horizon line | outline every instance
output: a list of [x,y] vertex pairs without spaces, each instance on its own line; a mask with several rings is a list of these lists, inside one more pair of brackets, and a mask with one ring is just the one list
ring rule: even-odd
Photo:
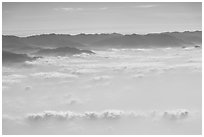
[[127,35],[134,35],[134,34],[138,35],[142,35],[155,34],[170,33],[179,33],[190,32],[194,32],[201,31],[202,33],[202,30],[196,30],[188,31],[190,30],[187,30],[183,31],[169,31],[157,32],[141,33],[131,33],[127,34],[129,33],[124,34],[116,32],[104,33],[82,33],[84,32],[75,34],[63,33],[49,33],[33,34],[25,36],[18,36],[14,34],[2,34],[2,36],[14,36],[22,38],[27,37],[37,36],[46,35],[68,35],[72,36],[83,35],[102,35],[107,34],[105,35],[110,34],[119,34],[124,36]]

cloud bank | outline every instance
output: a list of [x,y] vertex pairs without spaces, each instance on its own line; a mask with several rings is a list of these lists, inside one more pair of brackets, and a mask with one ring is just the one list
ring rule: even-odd
[[57,112],[58,111],[45,111],[40,113],[28,114],[26,117],[27,120],[32,121],[38,121],[57,120],[80,120],[116,120],[124,118],[145,119],[156,120],[154,119],[161,120],[168,120],[173,121],[184,120],[188,118],[190,114],[190,113],[188,110],[184,109],[177,109],[179,110],[167,111],[163,111],[165,112],[159,111],[155,111],[148,113],[141,113],[135,112],[129,111],[131,112],[116,110],[107,110],[100,112],[91,112],[77,113],[70,111],[64,111],[66,112],[61,111]]

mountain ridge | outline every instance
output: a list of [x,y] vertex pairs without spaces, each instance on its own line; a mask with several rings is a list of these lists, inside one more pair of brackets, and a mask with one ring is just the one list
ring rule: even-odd
[[20,37],[9,35],[2,35],[2,45],[4,50],[9,51],[19,51],[24,50],[28,51],[29,50],[34,51],[44,49],[52,49],[62,47],[68,47],[81,49],[88,50],[95,48],[138,48],[161,47],[172,47],[193,46],[202,45],[202,31],[186,31],[182,32],[173,32],[151,33],[142,35],[133,33],[134,34],[130,34],[111,33],[91,34],[85,34],[83,33],[75,35],[65,34],[52,34],[54,33],[48,34],[36,35],[25,37]]
[[143,34],[137,33],[124,34],[115,32],[109,33],[83,33],[73,34],[57,33],[47,33],[37,34],[25,36],[8,35],[4,35],[4,34],[1,36],[13,36],[21,38],[31,37],[36,36],[51,35],[67,35],[71,36],[84,35],[102,35],[113,34],[128,35],[136,34],[137,35],[142,35],[155,34],[170,33],[188,33],[201,32],[202,34],[202,30],[197,30],[191,31],[185,30],[187,31],[172,31],[156,32],[152,32]]

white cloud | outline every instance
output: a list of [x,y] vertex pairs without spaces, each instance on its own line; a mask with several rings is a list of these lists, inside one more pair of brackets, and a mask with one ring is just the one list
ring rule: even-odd
[[8,79],[17,79],[26,78],[26,76],[24,75],[14,74],[10,74],[12,75],[4,75],[3,78]]
[[[95,74],[101,72],[101,73],[109,71],[131,73],[135,74],[135,76],[150,74],[157,73],[165,73],[174,69],[187,68],[193,71],[201,70],[202,66],[202,60],[200,57],[201,53],[198,51],[193,49],[193,50],[186,51],[182,49],[174,49],[174,48],[166,50],[167,49],[159,49],[111,49],[104,51],[95,51],[97,54],[90,56],[71,57],[73,58],[65,57],[50,57],[42,58],[29,63],[39,66],[53,66],[57,68],[62,72],[67,74],[67,73],[75,75],[79,75],[83,74],[90,75]],[[96,80],[101,80],[104,78],[93,78]],[[179,53],[179,56],[175,55]],[[183,61],[184,59],[188,62]]]
[[68,7],[65,7],[61,8],[54,8],[54,10],[59,11],[64,11],[68,12],[77,11],[83,11],[85,9],[81,8],[74,8]]
[[168,120],[179,120],[187,118],[189,116],[189,112],[187,110],[183,109],[179,110],[173,110],[164,112],[163,117],[164,118]]
[[71,120],[75,119],[94,120],[104,119],[102,120],[115,120],[127,117],[127,118],[144,119],[144,118],[147,119],[154,120],[155,118],[159,120],[163,120],[163,119],[172,121],[179,120],[183,120],[188,118],[190,113],[188,110],[182,109],[177,109],[179,110],[163,111],[165,112],[159,111],[154,111],[150,113],[146,112],[141,113],[137,112],[133,112],[116,110],[108,110],[100,112],[91,112],[77,113],[69,111],[64,112],[60,111],[59,112],[55,111],[45,111],[41,113],[32,114],[28,114],[26,118],[29,120],[34,121],[53,120]]
[[102,76],[99,76],[93,77],[93,80],[96,81],[102,81],[111,79],[113,77],[106,75]]
[[28,120],[37,121],[53,119],[60,120],[72,119],[78,117],[79,117],[79,115],[75,113],[69,111],[65,112],[61,112],[60,110],[60,112],[52,111],[43,111],[45,112],[34,114],[28,114],[27,118]]
[[5,84],[11,84],[20,83],[21,81],[22,80],[10,79],[3,79],[2,83]]
[[150,8],[158,6],[158,5],[153,4],[151,5],[144,5],[134,6],[137,8]]
[[11,84],[20,83],[22,80],[23,79],[27,77],[28,76],[16,74],[11,74],[9,75],[3,75],[2,78],[2,83],[5,84]]
[[103,7],[99,8],[99,10],[107,10],[109,8],[107,7]]
[[122,115],[124,112],[116,110],[112,111],[113,110],[108,110],[110,111],[105,111],[99,116],[103,119],[119,119]]
[[99,72],[100,70],[93,69],[89,68],[86,69],[84,68],[80,69],[74,70],[71,71],[72,74],[91,74]]
[[63,7],[61,8],[54,8],[55,11],[63,11],[68,12],[81,11],[94,11],[101,10],[105,10],[110,9],[108,7],[104,7],[94,8],[84,8],[76,7],[78,8],[68,7]]
[[39,78],[47,79],[56,78],[77,78],[77,76],[72,74],[65,73],[55,72],[39,72],[37,73],[31,74],[31,76]]
[[143,78],[144,76],[144,74],[136,74],[131,77],[135,78]]

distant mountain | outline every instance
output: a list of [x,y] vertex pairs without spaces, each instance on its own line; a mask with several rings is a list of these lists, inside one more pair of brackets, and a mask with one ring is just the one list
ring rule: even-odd
[[202,45],[202,31],[196,31],[192,32],[186,31],[182,33],[180,32],[174,32],[170,33],[168,32],[165,34],[171,35],[169,36],[173,36],[186,42],[192,43],[200,46]]
[[103,33],[101,34],[86,34],[70,35],[69,38],[70,40],[79,42],[84,44],[85,45],[89,46],[90,45],[95,42],[108,39],[111,38],[115,37],[113,38],[119,37],[124,35],[117,33],[113,33],[107,34]]
[[35,51],[39,48],[33,47],[29,44],[23,41],[22,38],[14,36],[3,36],[2,39],[2,49],[5,51],[18,52],[16,53],[21,52],[30,52]]
[[[195,46],[195,44],[192,37],[191,41],[189,38],[188,40],[179,38],[170,33],[170,34],[161,33],[159,34],[154,34],[140,35],[134,34],[128,35],[124,35],[119,37],[115,37],[99,41],[95,42],[91,44],[93,46],[102,47],[106,46],[104,47],[126,48],[141,48],[160,47],[172,47],[191,46]],[[182,35],[181,33],[180,35]]]
[[38,35],[26,37],[22,38],[23,41],[30,45],[37,47],[43,48],[50,47],[48,48],[52,47],[56,48],[57,47],[74,47],[81,48],[85,46],[81,43],[76,41],[72,41],[70,37],[70,35],[65,35],[49,34],[44,34],[42,35]]
[[[68,47],[88,50],[94,48],[138,48],[161,47],[174,47],[191,46],[202,45],[202,32],[200,31],[189,32],[188,30],[184,32],[173,32],[157,33],[153,33],[145,35],[132,34],[128,35],[124,35],[116,33],[106,34],[80,34],[76,35],[62,34],[47,34],[25,37],[7,36],[3,36],[2,41],[3,50],[21,53],[22,51],[36,52],[36,50],[41,50],[49,48],[53,49],[63,47],[61,48]],[[50,50],[47,51],[51,52]]]
[[46,34],[42,35],[39,35],[27,37],[6,36],[3,35],[2,38],[2,47],[4,51],[9,51],[19,53],[36,52],[37,50],[49,48],[67,47],[75,47],[80,48],[84,47],[84,45],[80,43],[69,40],[69,35],[65,36],[64,36],[53,34],[44,35]]
[[95,54],[95,53],[89,50],[81,50],[76,48],[66,47],[59,47],[61,48],[49,49],[42,49],[35,53],[34,53],[35,55],[46,56],[63,56],[72,55],[84,53],[91,54]]
[[18,54],[6,51],[2,51],[2,62],[5,63],[21,63],[27,61],[31,61],[37,59],[37,57],[31,57],[26,54]]

